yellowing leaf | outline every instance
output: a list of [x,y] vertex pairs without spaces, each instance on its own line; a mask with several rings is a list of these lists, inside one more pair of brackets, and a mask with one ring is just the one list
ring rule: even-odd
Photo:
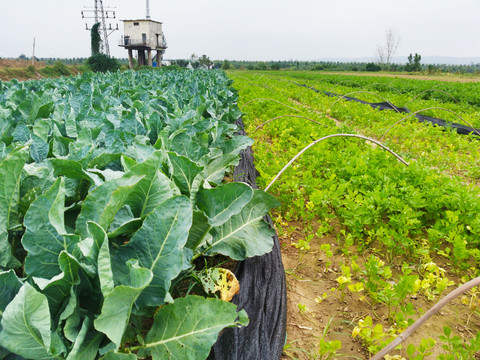
[[240,286],[238,281],[235,276],[230,270],[222,268],[217,268],[213,269],[208,269],[200,272],[199,277],[201,281],[205,291],[208,293],[215,293],[219,292],[221,300],[229,302],[232,300],[233,296],[237,294],[240,290]]

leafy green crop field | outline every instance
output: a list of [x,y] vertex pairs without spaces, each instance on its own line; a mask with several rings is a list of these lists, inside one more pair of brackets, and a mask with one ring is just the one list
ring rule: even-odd
[[0,359],[127,359],[148,358],[205,359],[222,328],[242,326],[248,323],[247,313],[229,302],[235,284],[230,272],[210,260],[215,255],[240,260],[269,252],[273,246],[272,231],[262,217],[278,203],[271,195],[242,183],[225,182],[239,160],[239,152],[252,144],[251,138],[234,135],[238,128],[233,123],[242,115],[237,106],[238,96],[230,90],[231,81],[223,73],[196,71],[130,71],[116,74],[86,74],[76,77],[20,82],[0,82]]
[[[304,359],[363,358],[376,353],[408,327],[443,296],[458,286],[480,275],[480,137],[473,134],[461,136],[451,129],[433,126],[394,111],[378,111],[367,105],[328,96],[297,85],[302,84],[324,91],[351,96],[370,102],[390,102],[399,107],[408,107],[410,111],[480,128],[480,85],[373,77],[358,77],[305,72],[229,72],[239,96],[248,135],[255,139],[256,165],[261,175],[258,183],[281,202],[281,207],[273,212],[282,242],[290,292],[288,342],[285,348],[285,358]],[[475,288],[453,303],[395,352],[395,359],[473,359],[480,350],[479,290]],[[351,137],[331,137],[312,146],[272,183],[273,179],[293,157],[312,142],[336,134],[346,134]],[[404,160],[407,165],[373,142],[379,141]],[[366,141],[352,135],[371,138]]]

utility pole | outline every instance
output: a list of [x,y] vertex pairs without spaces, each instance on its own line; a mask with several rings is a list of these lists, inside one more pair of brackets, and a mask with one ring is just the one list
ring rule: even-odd
[[32,56],[31,63],[32,61],[32,66],[34,66],[35,52],[35,36],[33,39],[33,47]]
[[[119,30],[118,23],[114,24],[114,27],[112,27],[112,23],[109,23],[107,28],[107,19],[116,19],[116,14],[114,8],[108,7],[103,7],[103,0],[94,0],[94,7],[84,7],[85,10],[82,10],[81,13],[83,19],[94,19],[94,24],[100,23],[99,31],[100,31],[102,40],[100,44],[100,51],[108,56],[110,56],[109,46],[108,42],[108,38],[114,31]],[[86,30],[90,31],[92,27],[89,27],[87,23],[85,24]]]

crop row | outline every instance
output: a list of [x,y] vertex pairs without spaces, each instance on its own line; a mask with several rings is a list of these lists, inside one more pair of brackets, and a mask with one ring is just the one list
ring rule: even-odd
[[[265,77],[269,75],[259,75],[252,77],[241,86],[242,94],[254,93],[252,99],[260,97],[274,99],[291,105],[298,101],[297,110],[302,109],[316,110],[323,114],[331,116],[354,130],[358,130],[365,135],[375,137],[396,151],[420,163],[424,166],[436,167],[443,171],[453,171],[454,174],[462,176],[471,182],[477,182],[480,177],[480,160],[477,155],[478,151],[478,135],[460,136],[452,129],[437,127],[427,123],[419,123],[417,119],[409,114],[401,113],[392,110],[386,111],[378,111],[367,105],[330,97],[294,84],[291,78]],[[449,104],[446,111],[442,110],[432,110],[421,114],[434,116],[466,125],[467,123],[480,128],[477,111],[468,106],[461,111],[450,109],[453,105]],[[444,108],[446,104],[438,104],[433,100],[415,100],[409,105],[411,112],[440,107]],[[363,100],[373,102],[384,101],[376,95],[358,93],[357,97]],[[320,90],[334,92],[327,84],[318,82],[309,84]],[[390,97],[386,99],[397,106],[403,106],[407,100],[401,100]],[[273,105],[264,100],[261,106],[269,107]],[[352,91],[346,89],[338,94],[345,95]],[[257,79],[264,84],[260,88],[256,83]],[[298,111],[289,110],[288,114],[298,114]],[[283,114],[287,113],[286,108],[281,110]],[[252,105],[247,105],[247,110]]]
[[478,82],[468,82],[462,83],[430,80],[425,80],[368,76],[342,75],[302,72],[292,72],[287,75],[298,82],[302,81],[313,82],[322,82],[328,84],[330,89],[350,88],[354,90],[363,90],[376,92],[380,92],[391,95],[406,95],[410,97],[420,96],[421,99],[434,100],[445,103],[459,103],[464,106],[471,106],[477,109],[480,105],[479,86]]
[[234,135],[238,128],[233,123],[241,114],[236,105],[237,95],[229,89],[231,81],[220,72],[184,71],[143,71],[111,74],[86,74],[82,76],[38,81],[0,83],[0,359],[15,355],[28,359],[109,359],[164,358],[205,359],[222,328],[248,324],[247,314],[228,302],[236,292],[236,284],[228,270],[217,267],[204,268],[204,258],[221,254],[237,261],[271,251],[273,233],[262,217],[278,203],[273,197],[244,183],[225,183],[224,179],[239,161],[239,152],[253,143],[249,137]]
[[[480,144],[472,135],[464,137],[453,132],[407,120],[391,130],[384,142],[409,161],[408,167],[380,148],[352,138],[333,138],[320,142],[305,152],[269,189],[282,203],[277,216],[277,228],[287,237],[296,231],[304,234],[294,244],[301,251],[308,252],[312,240],[319,241],[326,235],[335,237],[345,258],[340,267],[337,290],[341,302],[347,293],[361,301],[367,296],[367,305],[375,312],[384,307],[388,321],[382,324],[373,314],[361,320],[352,331],[354,335],[360,337],[369,351],[375,353],[413,322],[421,314],[410,298],[420,296],[432,301],[453,284],[451,277],[460,276],[464,282],[478,275],[480,222],[480,191],[476,187],[464,185],[464,179],[474,182],[478,180],[478,151]],[[239,92],[248,132],[256,140],[254,148],[262,186],[266,187],[288,161],[313,141],[332,134],[362,134],[378,139],[385,129],[403,116],[392,111],[377,111],[366,105],[349,102],[340,102],[332,106],[336,99],[296,86],[288,74],[271,76],[265,74],[231,73]],[[327,258],[326,267],[330,267],[328,259],[333,256],[327,243],[321,246]],[[330,296],[326,291],[319,302]],[[464,178],[455,177],[454,173],[461,173]],[[475,290],[469,295],[476,300]],[[258,127],[271,119],[277,119]]]

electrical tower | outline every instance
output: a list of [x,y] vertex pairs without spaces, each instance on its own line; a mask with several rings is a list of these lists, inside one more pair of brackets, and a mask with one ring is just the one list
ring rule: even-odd
[[[95,2],[94,7],[86,7],[81,11],[82,19],[94,19],[94,24],[100,23],[99,29],[101,38],[100,47],[100,51],[108,56],[110,56],[109,46],[108,42],[108,38],[114,31],[119,30],[118,23],[114,24],[114,27],[112,27],[112,23],[109,23],[107,28],[107,19],[116,19],[116,15],[114,9],[110,7],[103,7],[103,0],[94,0]],[[86,30],[90,31],[92,29],[85,22]]]
[[149,0],[146,0],[146,19],[150,20],[151,19],[150,14],[150,5]]

